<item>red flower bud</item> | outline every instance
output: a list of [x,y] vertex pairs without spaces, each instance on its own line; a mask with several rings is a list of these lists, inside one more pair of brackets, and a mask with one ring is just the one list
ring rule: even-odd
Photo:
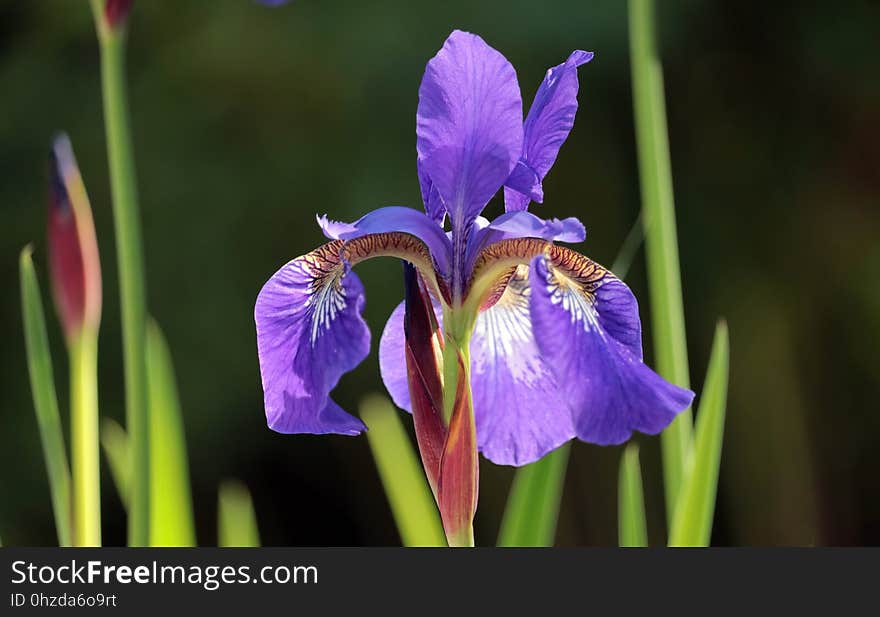
[[54,141],[50,156],[50,179],[47,230],[50,268],[54,299],[66,337],[69,341],[87,328],[97,331],[100,322],[102,299],[100,262],[92,214],[88,199],[68,137],[62,133]]
[[132,8],[133,0],[106,0],[104,12],[104,17],[106,22],[110,28],[115,28],[125,24]]
[[440,472],[440,461],[446,437],[446,428],[443,421],[443,390],[439,366],[443,340],[430,296],[415,268],[404,262],[405,300],[406,306],[404,324],[406,347],[406,361],[411,403],[418,446],[428,480],[436,499]]

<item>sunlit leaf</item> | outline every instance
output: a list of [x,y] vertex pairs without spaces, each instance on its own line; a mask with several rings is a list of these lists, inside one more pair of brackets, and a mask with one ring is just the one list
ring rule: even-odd
[[260,547],[260,540],[256,518],[250,493],[245,485],[235,480],[227,480],[220,485],[218,500],[218,545],[222,547]]
[[708,546],[710,542],[715,505],[724,427],[728,378],[729,348],[727,324],[722,321],[717,325],[710,360],[697,414],[694,446],[686,468],[681,491],[671,529],[669,542],[670,546]]
[[33,249],[26,247],[20,254],[20,278],[27,361],[34,404],[48,477],[58,539],[60,546],[71,546],[71,479],[60,417],[42,302],[31,255]]
[[147,366],[150,408],[150,478],[151,486],[150,509],[150,545],[155,546],[195,546],[196,542],[184,427],[170,352],[160,329],[154,321],[149,321],[147,331]]
[[100,438],[117,492],[124,507],[128,509],[130,478],[131,474],[129,456],[128,438],[126,432],[119,423],[109,418],[104,418],[101,423]]
[[369,428],[367,435],[371,450],[403,544],[407,546],[446,546],[446,541],[440,521],[439,513],[414,447],[401,421],[399,413],[385,397],[373,395],[364,398],[359,408],[362,418]]
[[[689,387],[689,377],[680,272],[662,71],[655,37],[653,0],[629,0],[629,30],[633,100],[642,203],[642,223],[644,227],[647,268],[651,305],[651,315],[655,362],[658,373],[671,382],[682,387]],[[661,436],[667,515],[671,521],[692,436],[692,417],[689,409],[679,414]]]
[[619,543],[620,547],[647,547],[647,533],[641,470],[639,460],[639,452],[637,444],[631,443],[624,449],[620,465],[618,489],[618,523]]
[[535,462],[518,470],[514,479],[503,518],[499,535],[498,545],[509,547],[520,546],[537,547],[553,545],[568,458],[571,444],[566,444]]

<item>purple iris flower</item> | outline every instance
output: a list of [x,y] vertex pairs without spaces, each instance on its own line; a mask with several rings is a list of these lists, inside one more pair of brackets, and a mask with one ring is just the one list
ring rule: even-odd
[[[575,437],[594,444],[620,444],[637,431],[655,435],[692,402],[693,393],[665,381],[643,363],[640,321],[636,299],[628,287],[605,268],[558,242],[575,243],[585,239],[584,227],[576,218],[545,220],[527,211],[530,202],[543,202],[542,183],[572,127],[577,107],[578,66],[590,61],[594,54],[578,50],[546,73],[524,122],[516,71],[506,58],[474,34],[455,30],[428,64],[420,87],[417,115],[417,166],[425,212],[398,206],[378,208],[351,224],[319,218],[320,227],[331,242],[286,264],[267,281],[256,301],[255,316],[265,407],[269,426],[278,432],[357,435],[367,427],[329,398],[340,377],[363,361],[370,349],[370,332],[362,316],[365,289],[351,268],[369,257],[394,256],[414,266],[444,340],[437,353],[454,348],[464,360],[456,374],[455,364],[438,360],[444,371],[469,380],[469,401],[479,452],[497,464],[518,465],[530,463]],[[413,371],[407,364],[406,307],[402,302],[387,321],[379,346],[382,378],[396,405],[411,411]],[[485,206],[503,188],[506,213],[491,221],[480,216]]]

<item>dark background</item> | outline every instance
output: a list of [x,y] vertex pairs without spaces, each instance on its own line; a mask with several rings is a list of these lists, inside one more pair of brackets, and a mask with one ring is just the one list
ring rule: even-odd
[[[378,205],[421,205],[415,167],[415,117],[418,85],[426,63],[454,27],[478,32],[516,66],[527,106],[547,67],[560,63],[574,47],[596,51],[596,60],[582,68],[578,121],[546,183],[542,215],[581,217],[589,232],[583,252],[609,265],[638,212],[638,179],[634,146],[625,3],[620,1],[477,2],[331,1],[299,0],[274,11],[246,0],[135,2],[129,56],[132,114],[143,213],[149,305],[171,343],[184,410],[200,544],[216,542],[216,489],[221,479],[238,477],[252,489],[264,544],[325,545],[395,544],[399,541],[365,438],[280,436],[265,427],[252,317],[254,299],[262,283],[284,262],[322,243],[314,213],[350,221]],[[880,139],[879,4],[871,2],[690,2],[658,2],[692,379],[699,392],[716,318],[726,316],[731,328],[731,382],[714,544],[880,544],[880,427],[877,347],[880,340]],[[101,413],[122,419],[123,399],[118,296],[96,44],[87,0],[3,0],[0,4],[0,393],[0,535],[5,544],[51,544],[55,541],[47,483],[27,379],[18,294],[17,256],[32,241],[47,306],[49,300],[44,236],[48,147],[54,130],[69,131],[89,191],[101,245],[105,290],[100,363]],[[613,545],[616,541],[616,481],[620,450],[577,443],[572,451],[558,534],[559,545]],[[371,358],[343,379],[334,396],[349,411],[366,392],[382,391],[375,351],[382,326],[403,292],[398,263],[376,259],[358,268],[369,294],[365,315],[375,334]],[[513,470],[483,461],[477,543],[493,544]],[[640,438],[653,543],[664,542],[658,439]],[[124,514],[105,468],[103,481],[105,542],[124,543]],[[642,305],[647,358],[652,355],[642,252],[628,277]],[[66,368],[60,330],[49,316],[60,401],[67,408]]]

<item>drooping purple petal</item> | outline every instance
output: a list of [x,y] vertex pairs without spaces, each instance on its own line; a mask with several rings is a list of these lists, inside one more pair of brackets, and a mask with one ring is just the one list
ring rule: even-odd
[[590,61],[594,53],[576,50],[561,64],[549,69],[537,92],[524,124],[524,139],[521,159],[525,168],[534,172],[534,177],[530,177],[520,169],[505,184],[505,207],[507,211],[525,210],[532,199],[540,203],[543,199],[535,196],[535,176],[539,184],[550,170],[562,145],[568,136],[573,125],[578,104],[577,99],[578,86],[577,67]]
[[521,466],[532,462],[576,436],[571,414],[551,368],[542,359],[533,334],[529,309],[529,294],[528,267],[520,266],[500,300],[478,316],[471,344],[471,384],[479,450],[490,460],[497,464]]
[[422,240],[428,248],[441,274],[448,274],[450,267],[451,243],[441,227],[423,213],[412,208],[397,206],[390,206],[373,210],[353,223],[347,223],[329,220],[326,215],[317,217],[319,225],[326,237],[333,239],[349,240],[370,234],[394,232],[402,232],[410,234]]
[[287,263],[264,285],[257,299],[255,310],[258,349],[266,415],[270,428],[282,433],[342,434],[355,435],[366,429],[360,420],[344,412],[329,396],[341,376],[356,367],[369,353],[370,333],[361,315],[365,303],[362,282],[339,259],[340,243],[332,243]]
[[504,56],[484,42],[480,37],[466,32],[454,31],[447,39],[440,51],[429,61],[420,87],[417,117],[417,154],[422,169],[437,190],[455,227],[465,228],[508,178],[522,151],[523,136],[521,96],[514,69]]
[[568,264],[568,274],[564,274],[549,264],[543,255],[532,260],[530,280],[532,288],[530,311],[537,344],[545,361],[551,366],[559,382],[565,384],[565,396],[572,413],[578,438],[601,445],[622,443],[628,439],[633,431],[655,434],[664,429],[678,413],[691,405],[693,393],[665,381],[641,361],[641,346],[637,303],[629,289],[609,272],[585,258],[579,264]]

